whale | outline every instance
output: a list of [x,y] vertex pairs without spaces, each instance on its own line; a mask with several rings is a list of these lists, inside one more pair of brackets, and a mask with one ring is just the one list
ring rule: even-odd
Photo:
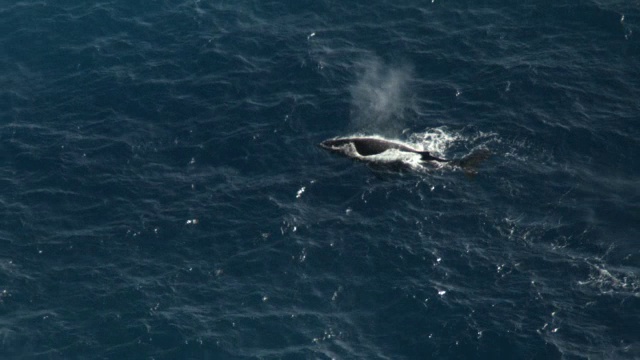
[[[464,157],[459,159],[445,159],[432,155],[430,152],[422,150],[398,140],[391,140],[373,136],[356,136],[354,137],[339,137],[325,140],[318,144],[322,148],[331,152],[346,156],[353,159],[373,163],[381,164],[385,161],[389,163],[388,159],[383,159],[380,155],[389,152],[396,152],[396,154],[416,154],[420,156],[420,163],[430,162],[447,163],[452,166],[462,168],[468,176],[477,174],[477,165],[491,156],[489,149],[479,149]],[[392,163],[401,162],[401,159]]]
[[[325,140],[319,144],[320,147],[330,151],[348,156],[351,154],[363,157],[381,154],[389,150],[397,150],[401,152],[413,153],[421,155],[421,160],[424,161],[450,162],[450,160],[440,158],[433,156],[427,151],[419,150],[407,144],[398,141],[390,140],[374,137],[347,137],[345,138],[337,138]],[[349,150],[355,150],[356,154],[354,154]]]

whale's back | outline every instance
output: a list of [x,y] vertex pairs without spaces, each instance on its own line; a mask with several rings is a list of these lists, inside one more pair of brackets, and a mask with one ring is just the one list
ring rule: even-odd
[[355,148],[358,153],[362,156],[368,156],[380,154],[388,150],[393,149],[408,152],[418,152],[418,150],[412,148],[406,145],[400,143],[382,139],[372,138],[353,138],[348,141],[355,147]]

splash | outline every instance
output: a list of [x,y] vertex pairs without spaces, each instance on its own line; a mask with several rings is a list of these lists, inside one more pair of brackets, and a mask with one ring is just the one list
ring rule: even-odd
[[427,151],[437,156],[444,157],[447,149],[453,144],[458,141],[464,140],[460,134],[453,133],[448,131],[444,128],[435,128],[423,132],[411,134],[409,137],[408,142],[415,146],[419,146],[422,150]]
[[387,135],[398,134],[403,127],[407,111],[411,108],[409,93],[412,72],[409,66],[394,67],[385,65],[378,59],[374,58],[359,63],[360,71],[356,83],[349,88],[352,100],[351,119],[351,125],[356,130],[387,134]]

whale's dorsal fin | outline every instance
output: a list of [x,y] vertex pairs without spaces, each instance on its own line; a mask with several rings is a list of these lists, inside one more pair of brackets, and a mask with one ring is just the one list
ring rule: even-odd
[[428,151],[416,151],[416,153],[420,154],[422,157],[421,161],[432,161],[445,162],[449,162],[450,160],[440,158],[432,156]]

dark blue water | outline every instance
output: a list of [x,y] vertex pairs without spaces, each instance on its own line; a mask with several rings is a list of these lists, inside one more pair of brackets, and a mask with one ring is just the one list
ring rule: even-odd
[[[457,1],[62,1],[2,1],[0,10],[0,358],[85,359],[89,358],[294,359],[604,359],[640,358],[640,9],[636,1],[473,2]],[[479,148],[493,152],[473,179],[454,167],[433,167],[420,172],[379,169],[322,151],[316,144],[327,138],[355,134],[376,135],[410,142],[446,158],[460,158]]]

